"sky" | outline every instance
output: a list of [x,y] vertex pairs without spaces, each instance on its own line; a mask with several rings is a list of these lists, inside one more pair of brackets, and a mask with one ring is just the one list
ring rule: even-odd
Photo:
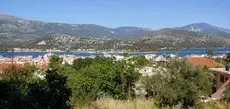
[[133,26],[149,28],[154,29],[159,29],[169,27],[175,27],[182,26],[193,23],[208,23],[212,25],[228,28],[230,29],[230,0],[1,0],[0,9],[0,14],[6,14],[28,19],[39,20],[49,22],[58,22],[76,24],[95,24],[109,27],[113,28],[123,26]]

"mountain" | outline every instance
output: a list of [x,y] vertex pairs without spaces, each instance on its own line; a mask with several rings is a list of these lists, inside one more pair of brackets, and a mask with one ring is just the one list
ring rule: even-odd
[[[127,40],[109,40],[105,38],[98,38],[94,39],[90,38],[85,38],[73,36],[62,34],[54,34],[54,35],[50,37],[46,37],[38,39],[35,41],[28,41],[27,43],[23,44],[25,47],[32,47],[30,48],[39,47],[45,47],[46,49],[51,48],[56,48],[64,50],[72,49],[70,50],[83,49],[108,50],[112,49],[117,50],[143,51],[169,50],[176,50],[186,48],[200,48],[221,47],[230,47],[230,39],[223,37],[217,37],[191,31],[175,29],[167,28],[166,29],[158,30],[153,32],[147,36],[143,37],[136,38],[132,38]],[[45,46],[40,46],[38,45],[45,42]]]
[[215,26],[209,25],[211,24],[203,23],[192,23],[194,24],[185,25],[187,26],[178,27],[177,29],[187,30],[190,31],[203,33],[214,36],[220,36],[230,38],[230,29],[223,28]]
[[0,15],[0,48],[6,48],[10,46],[14,47],[37,48],[47,49],[52,48],[56,48],[64,50],[88,49],[87,48],[102,50],[106,49],[125,50],[146,51],[159,50],[172,50],[185,48],[189,48],[218,47],[230,47],[230,30],[225,28],[218,27],[205,23],[197,23],[188,25],[181,27],[172,28],[168,28],[160,30],[153,30],[144,28],[136,27],[126,27],[110,28],[98,25],[92,24],[76,24],[58,23],[54,23],[32,20],[24,19],[13,16],[5,15]]
[[53,23],[31,20],[24,19],[12,16],[6,15],[0,15],[0,35],[3,37],[8,37],[10,40],[12,36],[16,37],[27,37],[25,36],[32,37],[39,37],[48,35],[59,34],[63,34],[75,36],[79,37],[100,38],[110,38],[123,39],[127,39],[133,37],[140,37],[148,34],[149,31],[145,29],[136,27],[126,27],[114,28],[116,29],[101,26],[93,24],[77,24],[57,23]]
[[230,47],[230,39],[223,37],[217,37],[208,35],[203,33],[199,33],[191,31],[176,29],[167,28],[162,30],[154,31],[153,33],[146,37],[142,37],[137,39],[132,39],[124,41],[121,41],[118,47],[121,48],[125,48],[131,50],[149,51],[158,50],[174,50],[186,48],[201,48],[220,47]]
[[136,27],[119,27],[114,29],[113,28],[114,34],[114,35],[122,37],[123,37],[125,38],[120,38],[122,39],[126,39],[125,37],[132,38],[135,38],[144,36],[148,36],[152,31],[152,30],[144,28]]

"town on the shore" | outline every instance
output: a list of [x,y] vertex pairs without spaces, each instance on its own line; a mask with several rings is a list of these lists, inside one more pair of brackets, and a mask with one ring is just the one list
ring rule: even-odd
[[[139,74],[140,73],[144,76],[149,76],[153,75],[157,72],[163,70],[155,65],[158,63],[167,63],[167,61],[169,61],[173,59],[179,59],[184,58],[189,62],[195,65],[196,65],[209,68],[209,72],[214,73],[216,77],[216,88],[217,88],[216,92],[212,95],[210,100],[216,100],[221,98],[224,92],[224,88],[222,87],[226,87],[230,81],[229,82],[228,78],[230,75],[229,67],[227,70],[227,67],[225,68],[224,64],[214,61],[214,59],[218,59],[222,60],[226,58],[226,54],[216,55],[203,54],[201,55],[194,54],[185,56],[178,56],[174,54],[164,55],[157,55],[153,53],[151,54],[147,54],[143,55],[146,59],[152,63],[152,65],[150,66],[145,66],[144,68],[140,69],[139,70]],[[51,50],[47,50],[48,52],[47,54],[38,56],[39,57],[27,56],[18,56],[6,57],[0,56],[0,73],[5,69],[13,64],[14,65],[18,66],[22,66],[27,63],[34,65],[39,69],[47,69],[49,64],[50,56],[54,55]],[[96,56],[97,55],[87,56],[66,55],[59,55],[60,58],[62,58],[62,62],[60,63],[65,64],[72,65],[74,60],[76,59],[83,58],[81,59],[90,58],[95,58]],[[117,54],[117,55],[106,53],[105,53],[101,56],[106,57],[113,57],[117,60],[120,60],[127,59],[127,55],[129,55],[128,58],[134,57],[133,56],[127,53],[125,53],[121,55]],[[27,49],[14,48],[14,52],[28,52],[32,50]],[[44,75],[37,74],[39,77],[44,78]],[[41,51],[39,50],[33,50],[31,51]],[[59,51],[58,49],[56,52]]]

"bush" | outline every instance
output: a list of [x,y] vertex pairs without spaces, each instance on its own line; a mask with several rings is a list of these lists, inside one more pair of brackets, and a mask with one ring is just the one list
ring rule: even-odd
[[203,72],[202,68],[197,67],[193,66],[189,63],[184,60],[174,60],[170,62],[165,66],[166,70],[164,73],[158,73],[150,77],[145,78],[143,82],[147,91],[149,96],[153,96],[154,97],[159,101],[159,105],[162,107],[168,107],[166,106],[172,107],[181,103],[184,108],[195,107],[201,95],[205,95],[207,96],[211,93],[213,76],[211,75],[207,72]]
[[[73,91],[72,100],[73,104],[76,101],[78,105],[83,103],[81,102],[87,102],[98,99],[105,96],[109,96],[114,98],[117,99],[125,99],[134,97],[134,91],[133,89],[135,85],[135,82],[139,79],[140,75],[139,73],[134,70],[135,67],[130,64],[128,64],[125,60],[121,61],[115,61],[114,58],[97,57],[91,60],[93,61],[89,64],[85,65],[78,70],[78,73],[73,72],[69,77],[69,85],[72,89]],[[76,62],[77,60],[74,62],[77,63],[82,66],[82,64],[78,62]],[[84,61],[80,60],[80,62],[86,63]],[[77,68],[76,67],[74,63],[73,68]]]
[[224,95],[223,100],[227,102],[230,102],[230,88],[227,88],[224,93]]
[[[67,87],[67,77],[64,76],[55,70],[51,70],[47,71],[46,79],[42,80],[38,79],[35,81],[31,81],[27,79],[31,77],[30,72],[33,69],[25,69],[30,67],[22,67],[24,68],[16,69],[18,70],[12,69],[7,69],[7,72],[11,72],[11,76],[7,78],[3,78],[3,80],[0,80],[0,108],[5,109],[68,109],[71,107],[69,103],[69,98],[71,94],[71,90]],[[14,74],[16,70],[18,72]]]

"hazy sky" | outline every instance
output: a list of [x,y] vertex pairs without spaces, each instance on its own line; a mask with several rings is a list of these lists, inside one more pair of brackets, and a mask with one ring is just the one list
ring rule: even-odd
[[154,29],[158,29],[168,27],[173,27],[186,25],[191,23],[204,22],[214,25],[223,27],[230,28],[230,0],[1,0],[0,9],[0,14],[7,14],[15,16],[24,18],[40,20],[45,21],[72,23],[79,24],[96,24],[110,27],[127,26],[137,26],[150,28]]

